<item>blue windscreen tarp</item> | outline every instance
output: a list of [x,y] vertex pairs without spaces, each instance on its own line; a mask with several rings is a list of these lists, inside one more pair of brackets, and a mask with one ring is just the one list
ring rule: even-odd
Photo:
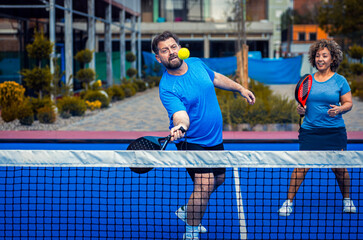
[[[302,64],[302,56],[299,56],[291,58],[267,59],[268,58],[259,59],[260,54],[255,53],[248,58],[248,74],[250,78],[265,84],[296,84],[300,78],[300,72]],[[231,75],[235,74],[237,67],[237,60],[235,56],[230,57],[216,58],[201,58],[202,61],[213,70],[225,75]],[[155,72],[155,66],[161,65],[156,61],[154,53],[143,52],[144,62],[147,67],[145,71],[147,75],[155,76],[161,76],[164,70],[164,66],[158,67],[159,71]]]
[[302,64],[302,56],[299,56],[291,58],[267,59],[268,58],[260,59],[248,58],[248,74],[250,78],[266,84],[296,84],[300,78],[300,72]]

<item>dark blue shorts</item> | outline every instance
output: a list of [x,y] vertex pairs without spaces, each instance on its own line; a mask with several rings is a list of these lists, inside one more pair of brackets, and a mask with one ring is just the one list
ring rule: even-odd
[[[178,150],[203,151],[203,150],[210,151],[224,150],[224,146],[223,143],[210,147],[204,147],[200,145],[186,142],[181,142],[176,144],[176,146]],[[214,173],[214,176],[221,175],[219,174],[223,174],[226,172],[226,168],[187,168],[187,170],[189,174],[193,180],[194,182],[194,177],[195,173]]]
[[347,137],[346,128],[342,127],[343,128],[322,128],[311,130],[307,130],[300,127],[299,134],[299,149],[302,150],[313,150],[311,151],[320,150],[330,150],[341,151],[347,149]]

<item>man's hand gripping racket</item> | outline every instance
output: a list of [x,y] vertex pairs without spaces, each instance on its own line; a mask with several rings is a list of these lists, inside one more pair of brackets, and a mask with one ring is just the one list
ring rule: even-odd
[[301,127],[301,123],[302,117],[303,117],[305,112],[305,108],[306,102],[310,92],[312,84],[312,76],[309,74],[305,74],[299,81],[296,86],[295,91],[295,98],[296,100],[300,105],[303,109],[301,109],[298,106],[298,111],[300,110],[300,117],[299,124]]
[[[130,144],[127,148],[127,150],[165,150],[168,144],[172,139],[172,135],[171,134],[166,137],[147,136],[139,138],[130,143]],[[154,168],[134,167],[133,168],[129,168],[135,173],[140,174],[146,173],[152,170]],[[181,128],[177,129],[183,133],[187,132],[186,131],[183,127],[179,127]]]

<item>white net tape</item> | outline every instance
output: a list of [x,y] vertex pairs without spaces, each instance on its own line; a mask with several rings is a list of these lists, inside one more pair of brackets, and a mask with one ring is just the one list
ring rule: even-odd
[[260,168],[297,168],[362,168],[363,164],[363,151],[112,151],[90,150],[2,150],[0,153],[0,166],[18,166],[41,167],[154,167],[163,168],[186,167],[191,168],[196,167],[200,168],[209,167],[222,167],[245,168],[249,167]]

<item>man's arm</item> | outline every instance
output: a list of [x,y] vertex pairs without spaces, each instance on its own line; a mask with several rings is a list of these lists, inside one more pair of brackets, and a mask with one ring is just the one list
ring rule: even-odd
[[215,72],[215,75],[213,83],[215,87],[225,90],[231,91],[238,92],[245,98],[246,98],[249,104],[254,104],[255,102],[255,97],[253,93],[239,84],[227,77],[219,73]]
[[187,131],[189,127],[190,123],[189,117],[186,111],[178,111],[173,114],[173,123],[174,127],[170,130],[171,140],[172,141],[177,140],[183,137],[184,137],[185,133],[184,133],[179,129],[182,127]]

